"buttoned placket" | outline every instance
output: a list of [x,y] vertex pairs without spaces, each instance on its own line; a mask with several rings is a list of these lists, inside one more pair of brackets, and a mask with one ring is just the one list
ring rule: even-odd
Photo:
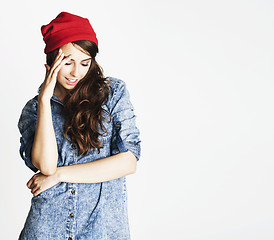
[[[67,223],[66,228],[67,232],[66,236],[68,240],[73,240],[75,236],[76,228],[77,202],[77,184],[72,183],[68,183],[68,189],[69,187],[68,195],[69,193],[68,200],[68,210]],[[70,160],[75,164],[76,164],[77,160],[77,149],[74,144],[71,144]]]
[[[68,212],[66,228],[66,237],[68,240],[72,240],[75,239],[76,225],[76,220],[77,200],[77,185],[73,183],[68,183],[68,189],[69,187],[68,195],[69,193],[68,200]],[[76,164],[77,160],[77,149],[74,143],[71,144],[70,160],[75,164]],[[56,102],[62,105],[63,107],[63,104],[54,94],[51,99]]]

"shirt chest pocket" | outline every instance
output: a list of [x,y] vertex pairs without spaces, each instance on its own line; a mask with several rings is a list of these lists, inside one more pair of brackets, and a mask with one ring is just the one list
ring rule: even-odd
[[106,144],[110,142],[111,138],[111,134],[108,134],[104,136],[99,136],[99,141],[100,141],[104,144]]
[[103,143],[104,146],[108,144],[111,140],[112,134],[112,124],[110,123],[104,123],[104,125],[105,129],[103,129],[107,132],[105,132],[100,128],[98,129],[100,130],[98,130],[101,135],[99,135],[98,140]]

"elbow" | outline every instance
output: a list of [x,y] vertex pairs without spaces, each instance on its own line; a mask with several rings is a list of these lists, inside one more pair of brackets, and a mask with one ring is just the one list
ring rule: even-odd
[[137,167],[137,159],[134,154],[130,151],[128,151],[127,161],[128,165],[127,166],[128,174],[132,174],[136,173]]
[[42,152],[38,153],[34,151],[32,151],[32,157],[31,155],[33,165],[38,169],[39,169],[42,174],[47,176],[54,175],[57,170],[57,158],[54,162],[50,161],[50,159],[54,159],[56,158],[53,154],[51,157],[48,153],[47,155],[40,153]]
[[130,169],[130,174],[132,174],[136,173],[137,167],[137,160],[135,156],[134,157],[132,160],[132,163]]
[[48,164],[44,165],[46,164],[42,164],[39,162],[35,161],[34,157],[32,160],[32,164],[38,169],[39,169],[42,174],[44,175],[51,176],[49,175],[54,175],[57,170],[57,166],[49,166]]
[[129,173],[129,175],[132,174],[136,173],[137,168],[135,167],[134,169],[133,167]]
[[57,167],[53,168],[42,168],[41,167],[40,172],[44,175],[50,176],[55,174],[57,169]]
[[52,167],[48,166],[41,165],[37,163],[34,163],[33,161],[33,165],[38,169],[39,169],[42,174],[45,175],[49,176],[54,175],[57,169],[57,166]]

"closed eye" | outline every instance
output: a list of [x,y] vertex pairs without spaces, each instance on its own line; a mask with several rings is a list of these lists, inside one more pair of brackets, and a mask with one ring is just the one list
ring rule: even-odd
[[[85,67],[89,66],[89,63],[82,63],[81,65]],[[72,63],[71,62],[67,62],[67,63],[64,64],[66,65],[71,65]]]

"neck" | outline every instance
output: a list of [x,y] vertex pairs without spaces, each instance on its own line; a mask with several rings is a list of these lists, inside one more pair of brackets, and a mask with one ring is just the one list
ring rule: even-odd
[[63,104],[64,99],[68,93],[68,90],[64,89],[57,81],[56,84],[56,85],[54,89],[54,95],[58,97],[58,98]]

